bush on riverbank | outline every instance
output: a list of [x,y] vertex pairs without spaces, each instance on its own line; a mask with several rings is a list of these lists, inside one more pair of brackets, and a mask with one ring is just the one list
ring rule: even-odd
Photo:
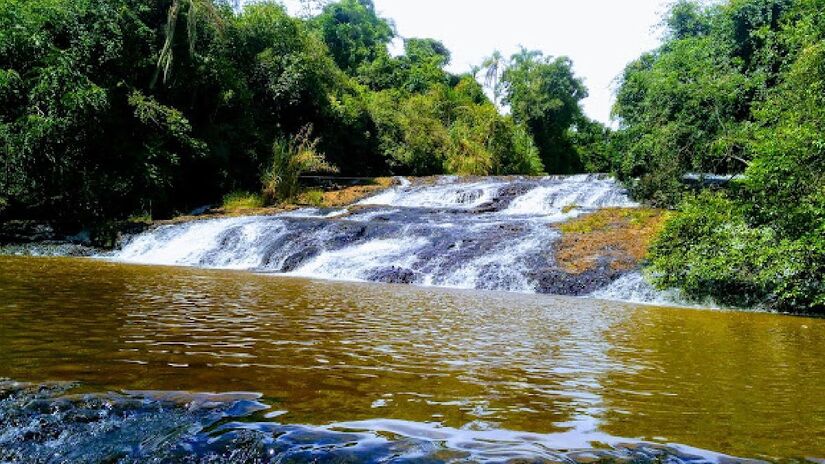
[[[681,212],[670,221],[652,249],[652,272],[661,286],[677,286],[696,299],[709,296],[722,303],[802,311],[825,311],[825,45],[825,6],[820,0],[733,0],[710,6],[687,0],[678,1],[666,19],[667,33],[664,45],[626,67],[615,111],[621,122],[616,140],[624,153],[619,170],[636,195],[655,204],[676,205]],[[723,193],[688,194],[680,179],[689,170],[744,176],[725,185]]]
[[266,201],[271,204],[276,204],[292,200],[301,192],[300,177],[308,172],[321,173],[338,173],[338,168],[328,163],[324,155],[318,151],[319,140],[312,138],[312,126],[307,126],[289,141],[283,140],[276,141],[273,150],[273,158],[272,163],[265,173],[263,179],[263,194]]
[[264,198],[259,194],[247,192],[237,191],[224,196],[221,207],[222,210],[229,213],[261,208],[265,206]]
[[679,214],[670,221],[651,248],[652,268],[657,283],[664,287],[680,287],[687,296],[700,300],[709,296],[721,304],[739,307],[756,307],[792,310],[822,307],[825,303],[825,292],[822,286],[822,276],[825,271],[825,241],[810,235],[796,239],[779,234],[771,226],[754,226],[748,223],[741,205],[719,193],[707,193],[684,201]]

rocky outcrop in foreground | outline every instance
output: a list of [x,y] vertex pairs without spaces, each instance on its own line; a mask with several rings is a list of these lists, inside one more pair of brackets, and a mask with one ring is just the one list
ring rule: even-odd
[[[462,443],[461,449],[445,448],[442,438],[426,439],[373,431],[337,430],[333,427],[317,427],[281,424],[266,420],[266,407],[256,394],[198,394],[179,392],[139,392],[88,394],[72,393],[77,385],[69,383],[30,384],[0,379],[0,461],[6,463],[41,463],[64,462],[103,463],[321,463],[439,463],[443,462],[620,463],[644,463],[697,464],[705,462],[749,462],[705,452],[689,452],[673,447],[642,443],[617,445],[613,448],[556,452],[544,450],[533,456],[525,455],[524,446],[486,441]],[[450,433],[448,429],[437,429],[441,435]]]

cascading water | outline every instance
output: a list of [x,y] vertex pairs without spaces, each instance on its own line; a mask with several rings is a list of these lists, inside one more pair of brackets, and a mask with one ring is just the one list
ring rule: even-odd
[[246,270],[325,279],[371,281],[461,288],[580,295],[595,294],[617,298],[611,291],[617,280],[627,275],[613,272],[566,273],[556,265],[554,247],[560,235],[554,224],[593,210],[606,207],[634,207],[625,190],[612,178],[600,174],[561,177],[531,178],[483,178],[472,180],[447,177],[412,182],[400,178],[398,185],[345,209],[334,210],[306,209],[278,215],[205,220],[161,227],[130,238],[112,258],[122,262]]

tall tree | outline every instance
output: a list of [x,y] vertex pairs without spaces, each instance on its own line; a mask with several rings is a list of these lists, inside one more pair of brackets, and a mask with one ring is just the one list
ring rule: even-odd
[[222,27],[223,21],[212,0],[173,0],[168,10],[164,31],[165,39],[157,63],[157,68],[150,86],[154,87],[161,73],[165,84],[171,74],[174,57],[174,47],[180,14],[185,14],[187,22],[186,23],[187,39],[190,56],[195,53],[197,34],[197,22],[201,19],[206,19],[218,28]]
[[362,64],[371,62],[381,55],[385,54],[387,45],[392,39],[394,35],[393,29],[389,22],[378,16],[371,0],[343,0],[339,2],[328,4],[314,20],[337,65],[350,75],[355,75]]
[[500,51],[495,50],[492,55],[484,60],[481,66],[481,70],[484,71],[484,84],[493,97],[493,103],[499,106],[501,102],[501,81],[502,75],[507,65],[505,58]]
[[534,138],[546,170],[551,173],[559,174],[581,172],[583,165],[570,139],[568,132],[577,120],[583,116],[579,101],[587,97],[587,91],[581,79],[574,75],[572,61],[566,57],[555,58],[544,55],[540,52],[523,49],[512,57],[502,77],[504,88],[504,103],[509,105],[515,121],[525,124]]

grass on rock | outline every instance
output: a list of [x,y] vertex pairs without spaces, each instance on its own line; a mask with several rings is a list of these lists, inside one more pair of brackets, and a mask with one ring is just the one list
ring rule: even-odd
[[557,255],[558,262],[565,271],[573,273],[582,273],[597,267],[601,260],[607,259],[614,270],[628,270],[637,267],[641,261],[645,259],[650,244],[662,229],[665,222],[672,213],[665,210],[646,208],[606,208],[572,220],[558,226],[562,236]]

